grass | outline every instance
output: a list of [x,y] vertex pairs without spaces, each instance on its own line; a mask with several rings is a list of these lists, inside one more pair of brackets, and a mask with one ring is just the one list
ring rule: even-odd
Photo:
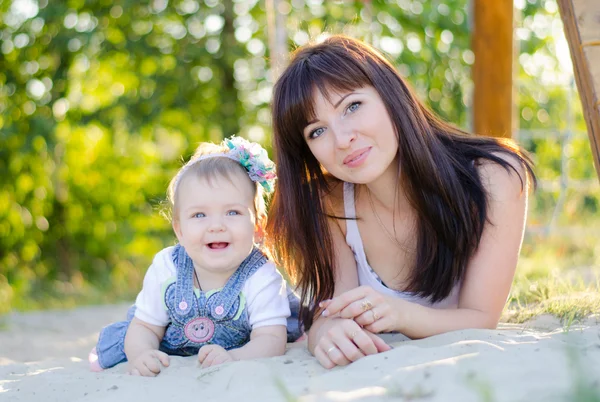
[[574,402],[600,402],[600,390],[597,383],[592,383],[589,378],[587,373],[594,368],[590,367],[586,367],[584,362],[582,360],[582,354],[573,347],[567,349],[569,364],[571,368],[572,377],[572,387],[570,393],[565,399],[566,400]]
[[518,267],[502,321],[521,323],[543,314],[550,314],[560,319],[562,324],[567,327],[592,315],[600,315],[600,249],[595,236],[576,238],[555,235],[551,236],[529,236],[525,239]]
[[494,394],[494,390],[491,384],[486,380],[478,377],[475,372],[471,372],[465,377],[466,385],[474,391],[478,395],[481,402],[495,402]]

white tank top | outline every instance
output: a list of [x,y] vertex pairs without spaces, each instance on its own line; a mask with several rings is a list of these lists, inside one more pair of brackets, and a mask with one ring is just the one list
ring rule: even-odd
[[460,284],[457,284],[447,298],[441,301],[432,304],[427,298],[420,297],[411,292],[406,292],[394,290],[385,286],[375,271],[370,266],[367,260],[356,219],[356,214],[354,192],[354,183],[343,182],[344,207],[346,219],[346,241],[353,252],[357,267],[359,285],[366,285],[371,287],[382,294],[400,298],[425,306],[440,308],[456,308],[458,303]]

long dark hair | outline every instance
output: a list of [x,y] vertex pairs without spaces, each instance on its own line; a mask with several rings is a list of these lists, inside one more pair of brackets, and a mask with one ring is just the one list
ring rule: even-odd
[[531,161],[512,141],[473,136],[439,119],[419,101],[391,64],[373,48],[357,40],[343,36],[332,36],[321,43],[300,48],[293,55],[291,62],[275,85],[272,107],[274,142],[278,178],[268,217],[267,230],[269,242],[275,257],[301,291],[302,305],[300,317],[306,329],[310,329],[318,302],[332,297],[334,292],[334,252],[328,222],[331,217],[321,201],[329,193],[331,180],[326,177],[319,163],[311,152],[303,136],[303,130],[315,115],[313,95],[317,90],[328,96],[329,91],[349,91],[372,85],[382,98],[399,139],[400,180],[408,198],[417,215],[417,239],[416,262],[409,277],[407,290],[435,302],[448,296],[456,283],[463,278],[468,261],[477,248],[487,219],[487,194],[478,174],[475,161],[481,158],[490,160],[519,176],[523,191],[527,191],[527,177],[522,177],[517,168],[499,155],[511,155],[525,167],[525,173],[535,182]]

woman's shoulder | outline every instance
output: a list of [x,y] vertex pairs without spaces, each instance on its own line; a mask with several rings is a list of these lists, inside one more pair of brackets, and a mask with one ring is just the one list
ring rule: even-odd
[[486,158],[479,158],[474,163],[483,185],[489,193],[495,194],[521,192],[528,190],[531,179],[525,164],[518,156],[511,153],[499,152],[494,152],[492,155],[499,160],[494,160]]

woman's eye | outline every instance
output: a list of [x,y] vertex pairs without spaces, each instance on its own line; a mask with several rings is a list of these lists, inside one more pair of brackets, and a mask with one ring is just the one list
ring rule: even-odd
[[238,215],[242,214],[238,211],[234,210],[231,210],[227,212],[227,216],[232,216]]
[[196,218],[201,218],[207,216],[203,213],[196,213],[191,217]]
[[309,137],[309,139],[312,139],[317,138],[322,135],[325,130],[325,129],[321,127],[322,128],[318,128],[310,132]]
[[347,111],[351,113],[352,113],[359,109],[361,102],[356,101],[358,102],[353,102],[348,106]]

